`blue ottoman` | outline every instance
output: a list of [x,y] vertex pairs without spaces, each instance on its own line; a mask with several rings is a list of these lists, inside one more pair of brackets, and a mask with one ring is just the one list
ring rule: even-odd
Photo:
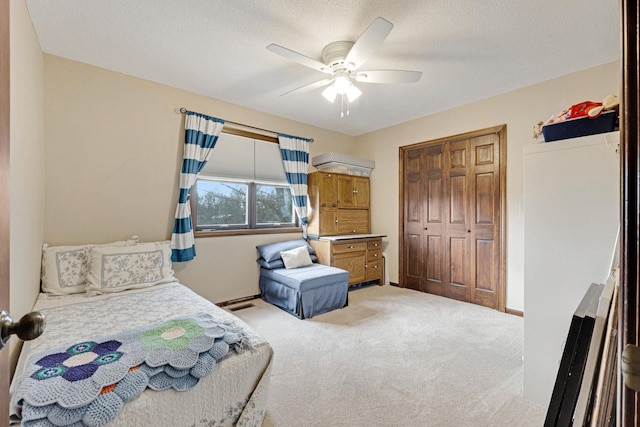
[[348,302],[348,271],[320,264],[314,263],[313,265],[291,269],[269,269],[262,267],[260,273],[259,285],[262,299],[283,309],[301,319],[308,318],[340,308],[347,306]]

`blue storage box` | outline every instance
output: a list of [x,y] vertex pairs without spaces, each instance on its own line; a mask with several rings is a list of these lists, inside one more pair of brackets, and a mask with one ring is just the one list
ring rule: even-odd
[[545,142],[567,139],[601,133],[616,131],[618,115],[617,110],[610,110],[602,113],[599,117],[595,118],[582,117],[542,126],[542,132]]

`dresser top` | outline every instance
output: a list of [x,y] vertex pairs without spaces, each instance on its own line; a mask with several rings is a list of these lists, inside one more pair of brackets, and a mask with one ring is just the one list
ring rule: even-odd
[[318,240],[328,240],[330,241],[345,240],[359,239],[385,237],[388,235],[382,234],[355,234],[351,235],[342,235],[326,236],[322,236],[318,237]]

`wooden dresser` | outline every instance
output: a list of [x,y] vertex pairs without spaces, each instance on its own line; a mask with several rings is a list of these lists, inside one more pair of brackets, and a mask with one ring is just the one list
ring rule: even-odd
[[382,235],[370,234],[370,182],[368,177],[358,176],[329,172],[315,172],[308,175],[308,193],[309,197],[308,214],[309,221],[307,230],[310,244],[315,250],[320,263],[349,271],[349,285],[378,281],[379,285],[384,285],[384,263],[382,257]]
[[309,218],[308,227],[309,236],[343,235],[348,234],[365,234],[370,232],[370,193],[369,178],[365,177],[323,172],[315,172],[308,175]]
[[314,249],[320,263],[349,271],[349,284],[354,285],[366,282],[377,281],[379,285],[384,285],[384,265],[382,257],[382,235],[368,234],[346,235],[322,236],[315,240],[308,240]]

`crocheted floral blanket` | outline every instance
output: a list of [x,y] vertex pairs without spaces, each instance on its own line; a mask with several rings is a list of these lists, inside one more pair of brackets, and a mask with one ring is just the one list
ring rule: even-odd
[[184,316],[163,322],[73,344],[34,355],[28,360],[23,381],[12,399],[22,419],[22,426],[100,426],[114,419],[123,407],[124,403],[137,397],[147,388],[158,391],[172,388],[178,391],[186,391],[192,388],[204,377],[213,371],[217,362],[226,356],[231,346],[237,351],[242,347],[242,338],[239,333],[229,330],[228,326],[216,323],[208,313],[199,313],[194,315]]

